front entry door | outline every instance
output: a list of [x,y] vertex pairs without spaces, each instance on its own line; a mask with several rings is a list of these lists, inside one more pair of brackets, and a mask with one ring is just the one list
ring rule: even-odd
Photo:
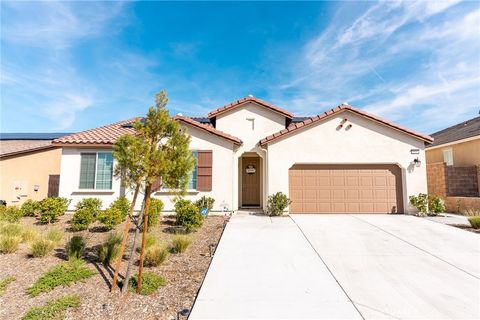
[[243,157],[242,160],[242,206],[260,206],[260,162],[259,157]]

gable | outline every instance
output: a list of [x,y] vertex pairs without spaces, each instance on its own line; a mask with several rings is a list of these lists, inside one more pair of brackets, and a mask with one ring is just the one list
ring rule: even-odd
[[335,108],[330,110],[316,116],[307,119],[301,122],[293,124],[282,130],[260,140],[260,145],[266,145],[276,140],[285,138],[294,133],[301,131],[307,130],[321,122],[323,122],[327,119],[338,116],[342,113],[347,112],[351,113],[368,121],[401,133],[420,140],[427,143],[431,143],[434,138],[411,130],[375,116],[368,113],[345,104],[343,104]]
[[266,109],[284,116],[287,118],[292,119],[294,114],[284,109],[252,96],[248,96],[216,109],[212,111],[208,114],[208,118],[212,118],[217,117],[223,113],[227,112],[242,106],[249,103],[254,103],[259,106]]
[[286,122],[286,117],[261,106],[254,102],[249,102],[221,114],[216,117],[215,124],[216,129],[227,133],[234,136],[241,137],[245,147],[248,149],[255,147],[262,138],[285,128]]

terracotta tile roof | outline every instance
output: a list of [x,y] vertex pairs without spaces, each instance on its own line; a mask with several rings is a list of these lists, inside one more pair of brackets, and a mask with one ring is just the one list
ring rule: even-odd
[[241,145],[243,143],[241,139],[238,138],[228,134],[222,131],[218,130],[207,124],[203,124],[197,121],[196,121],[189,117],[181,116],[175,116],[175,119],[191,125],[208,132],[223,138],[231,141],[235,144],[237,145]]
[[301,122],[295,123],[290,124],[288,127],[261,140],[260,141],[260,145],[265,145],[272,141],[289,134],[300,129],[344,111],[350,111],[364,117],[410,135],[430,143],[433,141],[433,138],[427,135],[424,135],[403,127],[358,109],[351,106],[342,104],[342,105],[318,115],[307,119]]
[[229,104],[212,111],[208,114],[208,118],[214,117],[220,114],[238,107],[250,102],[254,102],[258,104],[271,110],[281,114],[290,119],[293,118],[293,114],[288,111],[273,105],[260,99],[253,97],[249,96],[242,99],[233,102]]
[[469,138],[472,138],[476,136],[480,139],[480,116],[475,118],[465,121],[450,127],[439,131],[430,135],[436,140],[428,147],[434,147],[445,144]]
[[[112,145],[121,136],[125,134],[134,134],[135,131],[132,125],[136,120],[142,118],[139,117],[122,121],[101,127],[88,130],[65,136],[54,140],[52,144],[64,146],[88,146],[92,145],[97,146],[105,146]],[[175,119],[191,125],[228,140],[238,145],[243,144],[240,139],[225,133],[206,124],[203,124],[188,117],[180,116],[176,116]]]
[[4,157],[16,155],[24,153],[54,148],[51,140],[0,140],[0,157]]
[[131,125],[140,117],[130,119],[118,122],[97,128],[92,129],[68,135],[54,140],[53,143],[54,144],[66,146],[73,145],[81,146],[82,145],[110,145],[114,143],[119,137],[125,134],[133,134],[135,131]]

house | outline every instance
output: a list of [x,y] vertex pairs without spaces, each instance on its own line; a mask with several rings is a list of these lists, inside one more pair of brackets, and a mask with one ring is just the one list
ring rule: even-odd
[[447,206],[447,210],[456,212],[461,210],[461,208],[473,207],[480,210],[480,188],[479,184],[480,180],[480,116],[469,120],[465,121],[432,134],[435,141],[426,148],[428,192],[446,199]]
[[48,196],[54,196],[58,195],[58,189],[60,169],[61,152],[61,148],[52,144],[52,140],[66,134],[64,133],[1,133],[0,138],[0,200],[6,201],[8,205],[21,205],[26,199],[40,200]]
[[[197,165],[191,176],[186,198],[194,200],[204,195],[215,198],[214,211],[236,211],[240,208],[266,208],[268,196],[278,191],[288,195],[292,201],[289,211],[295,213],[391,213],[415,212],[408,202],[408,196],[427,191],[424,145],[432,142],[432,138],[392,123],[345,104],[312,117],[296,117],[290,112],[254,97],[249,96],[212,111],[205,117],[176,116],[177,121],[186,128],[191,136],[191,148],[198,160]],[[131,190],[123,190],[119,181],[112,177],[112,169],[115,164],[112,154],[112,145],[120,135],[133,133],[132,123],[137,119],[130,119],[102,127],[81,132],[55,139],[54,144],[62,147],[60,195],[72,199],[71,210],[77,201],[85,197],[99,197],[105,206],[121,195],[131,196]],[[164,202],[166,211],[173,210],[173,195],[167,190],[161,189],[153,195]]]

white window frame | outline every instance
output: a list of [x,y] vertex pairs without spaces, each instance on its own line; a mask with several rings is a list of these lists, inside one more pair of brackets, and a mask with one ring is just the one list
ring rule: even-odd
[[[102,151],[94,152],[96,151],[92,152],[81,152],[80,155],[80,161],[83,154],[95,154],[95,158],[94,177],[94,185],[93,189],[85,188],[80,188],[80,185],[79,185],[78,189],[81,191],[88,190],[103,191],[107,192],[113,190],[113,176],[114,162],[113,153],[111,152],[106,152]],[[112,154],[112,163],[113,167],[112,168],[112,172],[111,181],[112,185],[110,189],[97,189],[97,177],[98,169],[97,171],[98,159],[98,155],[101,154]],[[80,184],[81,166],[80,164],[79,183]]]
[[453,150],[452,148],[448,148],[446,149],[442,149],[443,158],[443,162],[445,162],[447,166],[453,166],[453,160],[454,162],[453,155]]

